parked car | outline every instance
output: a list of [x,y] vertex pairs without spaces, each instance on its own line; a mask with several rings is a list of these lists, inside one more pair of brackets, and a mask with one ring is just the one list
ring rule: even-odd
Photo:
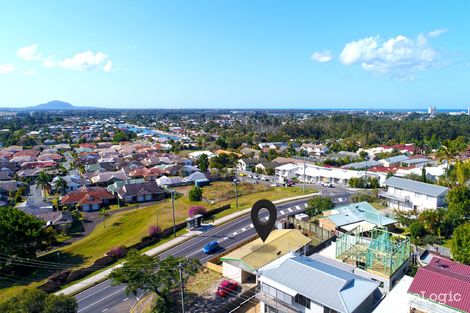
[[216,241],[212,241],[205,245],[203,249],[203,252],[207,254],[212,254],[220,250],[221,248],[218,242]]
[[332,183],[322,183],[322,186],[329,188],[333,188],[334,187]]
[[285,186],[290,187],[296,184],[295,183],[295,182],[291,180],[287,181],[285,184]]
[[238,283],[227,280],[225,280],[221,282],[218,287],[216,293],[217,296],[224,297],[235,291],[238,287]]

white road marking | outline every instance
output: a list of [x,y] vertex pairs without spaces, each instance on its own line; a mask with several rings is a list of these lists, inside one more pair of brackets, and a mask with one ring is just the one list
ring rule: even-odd
[[301,208],[298,204],[296,207],[297,210],[301,210]]
[[246,230],[246,228],[244,226],[241,230],[241,232],[247,231]]
[[77,311],[77,313],[87,309],[108,298],[120,292],[124,291],[126,287],[124,287],[108,295],[93,303]]
[[103,291],[103,290],[108,288],[112,286],[110,285],[107,286],[96,291],[78,300],[77,299],[77,303],[94,295],[95,294],[100,292]]
[[294,211],[290,208],[286,209],[290,212],[292,212]]
[[106,308],[101,311],[104,312],[108,310],[110,308]]
[[237,232],[233,232],[232,235],[235,236],[239,233]]
[[229,238],[230,237],[225,237],[221,240],[228,240]]
[[303,205],[306,207],[308,207],[308,204],[306,203]]
[[286,213],[282,210],[280,210],[281,215],[284,215]]
[[126,298],[122,300],[124,302],[128,300],[130,298]]
[[255,225],[251,224],[250,223],[249,228],[253,228],[254,226]]

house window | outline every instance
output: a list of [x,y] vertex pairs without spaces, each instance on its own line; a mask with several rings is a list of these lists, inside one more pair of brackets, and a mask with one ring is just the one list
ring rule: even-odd
[[294,302],[303,306],[309,309],[310,309],[310,299],[300,294],[297,294],[294,299]]
[[338,312],[330,308],[326,307],[324,307],[324,309],[323,313],[336,313]]

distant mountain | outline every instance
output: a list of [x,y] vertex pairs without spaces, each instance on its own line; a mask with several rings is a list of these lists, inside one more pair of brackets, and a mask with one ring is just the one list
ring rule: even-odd
[[94,107],[76,106],[75,106],[67,102],[62,101],[58,100],[53,100],[55,101],[52,101],[34,106],[26,107],[18,109],[18,110],[23,111],[46,110],[79,110],[94,109],[98,109]]

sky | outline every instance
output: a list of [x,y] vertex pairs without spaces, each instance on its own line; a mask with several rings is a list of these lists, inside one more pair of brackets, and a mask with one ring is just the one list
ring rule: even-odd
[[359,108],[381,109],[426,108],[431,105],[441,108],[467,108],[470,104],[470,1],[395,0],[391,1],[324,1],[238,0],[104,1],[35,1],[0,1],[0,107],[17,107],[34,105],[52,100],[62,100],[78,105],[124,108]]

